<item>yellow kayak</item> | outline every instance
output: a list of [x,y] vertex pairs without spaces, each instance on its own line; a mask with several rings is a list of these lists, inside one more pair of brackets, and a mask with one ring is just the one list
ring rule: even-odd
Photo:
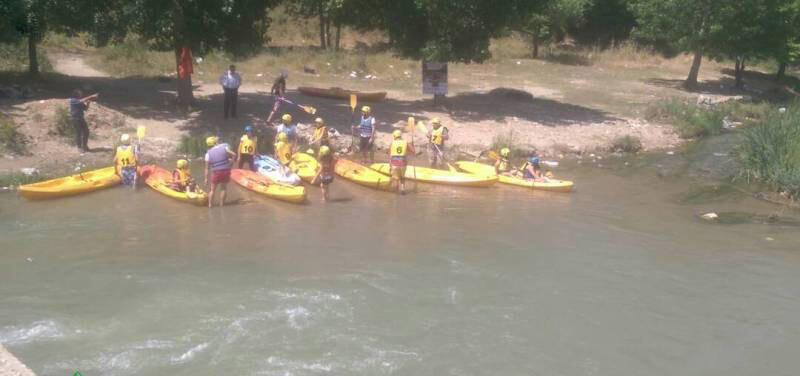
[[311,155],[304,153],[295,153],[290,161],[289,168],[303,180],[309,183],[311,183],[316,176],[320,168],[318,161]]
[[231,179],[241,186],[260,194],[276,199],[293,203],[303,203],[306,196],[304,186],[296,186],[278,183],[274,182],[265,176],[249,170],[233,169],[231,172]]
[[[408,166],[405,173],[405,178],[422,182],[471,187],[487,187],[492,185],[498,181],[497,176],[482,176],[458,172],[420,167]],[[390,165],[387,163],[375,163],[369,167],[388,176],[390,173]]]
[[19,187],[20,194],[25,198],[33,200],[49,199],[81,194],[101,189],[112,187],[121,183],[121,178],[115,172],[115,167],[108,167],[56,179],[31,184],[23,185]]
[[390,178],[367,167],[355,162],[345,159],[339,158],[336,162],[334,170],[336,174],[355,183],[372,188],[383,190],[389,189],[391,182]]
[[170,185],[172,181],[172,176],[170,172],[158,166],[153,165],[141,166],[139,170],[141,176],[144,180],[144,183],[156,191],[174,199],[188,203],[198,205],[206,205],[209,201],[206,193],[202,191],[194,192],[186,192],[173,189]]
[[498,177],[500,183],[508,184],[526,187],[539,190],[558,192],[570,192],[573,187],[573,182],[564,180],[550,179],[546,182],[530,180],[519,177],[514,177],[502,175],[497,175],[494,166],[475,162],[460,161],[455,163],[456,167],[472,174],[487,176],[494,176]]

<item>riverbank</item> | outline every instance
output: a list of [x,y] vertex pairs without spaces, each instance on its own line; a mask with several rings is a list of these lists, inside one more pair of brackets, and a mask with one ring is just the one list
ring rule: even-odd
[[35,376],[35,374],[12,354],[0,343],[0,376]]

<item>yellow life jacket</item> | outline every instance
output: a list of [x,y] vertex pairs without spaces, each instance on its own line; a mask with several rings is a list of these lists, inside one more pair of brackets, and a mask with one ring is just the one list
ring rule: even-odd
[[243,135],[240,140],[239,147],[239,153],[244,154],[253,155],[256,150],[256,142],[254,139],[250,139],[247,135]]
[[323,143],[327,142],[328,140],[328,134],[327,127],[323,126],[319,128],[315,128],[312,140],[316,141],[319,140]]
[[184,169],[179,168],[174,171],[173,176],[175,180],[175,184],[176,183],[184,185],[188,184],[190,180],[192,177],[190,170],[188,168]]
[[407,150],[407,141],[400,139],[393,141],[390,148],[391,157],[405,157]]
[[510,165],[508,159],[504,158],[501,158],[497,167],[498,172],[508,172],[510,169]]
[[431,137],[430,141],[431,143],[439,146],[443,145],[444,141],[444,132],[445,126],[441,126],[437,129],[433,129],[431,132]]
[[131,146],[118,146],[116,152],[116,166],[118,171],[125,167],[132,167],[136,166],[137,162],[133,147]]
[[282,164],[287,165],[291,160],[292,155],[291,150],[291,144],[286,142],[279,141],[275,145],[275,153],[277,158]]

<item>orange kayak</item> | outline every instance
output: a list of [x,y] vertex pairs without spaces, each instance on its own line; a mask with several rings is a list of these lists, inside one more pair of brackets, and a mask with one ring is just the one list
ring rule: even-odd
[[302,186],[296,186],[278,183],[274,182],[265,176],[259,174],[249,170],[233,169],[231,172],[231,179],[241,186],[255,192],[271,198],[294,203],[303,203],[305,200],[305,188]]
[[304,95],[329,98],[338,99],[349,99],[351,94],[355,94],[359,101],[380,101],[386,98],[387,92],[362,92],[335,87],[327,88],[305,87],[298,87],[298,91]]

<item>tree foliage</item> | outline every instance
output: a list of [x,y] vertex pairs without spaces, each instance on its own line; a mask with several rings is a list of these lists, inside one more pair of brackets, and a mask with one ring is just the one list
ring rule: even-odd
[[563,41],[567,34],[568,28],[576,26],[582,22],[585,14],[593,0],[547,0],[549,1],[538,3],[533,3],[526,10],[527,12],[517,14],[519,18],[516,28],[520,31],[531,36],[533,49],[533,58],[538,57],[539,46],[543,43],[550,43]]

